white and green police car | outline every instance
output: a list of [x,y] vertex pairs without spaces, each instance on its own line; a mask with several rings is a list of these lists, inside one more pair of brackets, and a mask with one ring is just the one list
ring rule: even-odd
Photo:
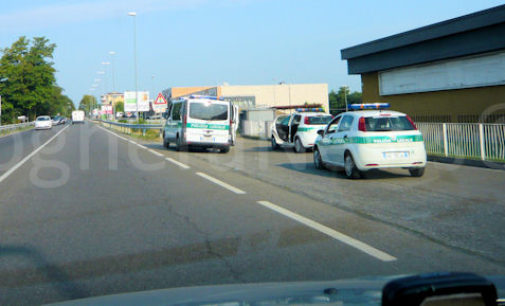
[[271,129],[271,145],[273,150],[277,149],[280,147],[290,147],[294,148],[295,152],[300,153],[304,152],[314,146],[318,130],[323,128],[332,118],[332,116],[324,112],[323,108],[297,108],[293,114],[289,115],[283,115],[276,117]]
[[171,101],[169,108],[164,116],[166,120],[162,131],[163,141],[163,145],[168,148],[171,143],[175,143],[177,152],[189,147],[212,148],[217,148],[223,153],[227,153],[235,141],[235,133],[238,122],[238,111],[236,107],[229,102],[218,99],[216,97],[191,95],[191,96]]
[[342,113],[337,116],[323,129],[318,131],[318,135],[314,149],[314,163],[316,168],[321,169],[328,165],[344,168],[346,176],[350,178],[360,178],[364,172],[373,169],[396,168],[407,168],[412,176],[419,177],[424,174],[427,157],[422,135],[413,122],[406,114],[394,111],[384,110],[389,107],[389,103],[373,103],[371,104],[354,104],[350,106],[351,111]]

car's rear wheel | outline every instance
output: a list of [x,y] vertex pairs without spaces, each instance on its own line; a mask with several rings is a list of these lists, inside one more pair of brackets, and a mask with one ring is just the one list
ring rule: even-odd
[[182,144],[182,141],[179,136],[177,136],[176,141],[176,151],[182,151],[184,148]]
[[324,169],[325,167],[323,162],[322,159],[321,155],[317,147],[315,148],[314,149],[313,157],[314,159],[314,164],[316,169]]
[[279,149],[279,146],[276,141],[274,136],[272,134],[271,141],[271,146],[272,150],[276,150]]
[[223,147],[219,149],[220,153],[228,153],[230,151],[230,147]]
[[361,174],[356,165],[351,154],[349,153],[348,152],[345,156],[344,165],[344,170],[347,177],[351,179],[357,179],[361,177]]
[[414,177],[420,177],[424,175],[425,170],[424,166],[423,168],[413,168],[409,169],[410,175]]
[[296,153],[305,153],[306,150],[301,141],[299,138],[296,138],[295,140],[295,144],[294,149]]

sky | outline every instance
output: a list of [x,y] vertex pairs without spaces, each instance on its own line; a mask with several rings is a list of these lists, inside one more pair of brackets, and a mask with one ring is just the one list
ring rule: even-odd
[[[133,90],[135,86],[134,67],[134,33],[136,32],[136,49],[138,73],[138,89],[150,91],[151,98],[166,88],[180,86],[212,86],[227,83],[231,85],[290,83],[327,83],[330,90],[349,85],[351,91],[361,91],[361,77],[347,74],[347,66],[340,56],[341,49],[488,8],[503,4],[500,0],[426,0],[422,1],[376,0],[171,0],[43,0],[3,0],[0,15],[0,48],[8,47],[21,36],[33,37],[44,36],[57,45],[54,55],[57,82],[77,106],[84,93],[98,96],[104,92]],[[129,16],[127,12],[137,12],[136,18]]]

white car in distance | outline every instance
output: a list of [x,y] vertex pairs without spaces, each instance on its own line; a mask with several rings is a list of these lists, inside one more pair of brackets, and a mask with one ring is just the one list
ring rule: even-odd
[[51,117],[47,116],[38,116],[35,121],[35,128],[36,130],[43,129],[51,129],[52,127],[52,122]]

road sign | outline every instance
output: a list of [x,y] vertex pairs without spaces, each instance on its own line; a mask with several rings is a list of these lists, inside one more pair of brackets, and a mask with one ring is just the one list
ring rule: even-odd
[[167,101],[161,93],[159,93],[152,106],[153,106],[153,108],[154,112],[159,113],[163,113],[166,109],[168,104]]

